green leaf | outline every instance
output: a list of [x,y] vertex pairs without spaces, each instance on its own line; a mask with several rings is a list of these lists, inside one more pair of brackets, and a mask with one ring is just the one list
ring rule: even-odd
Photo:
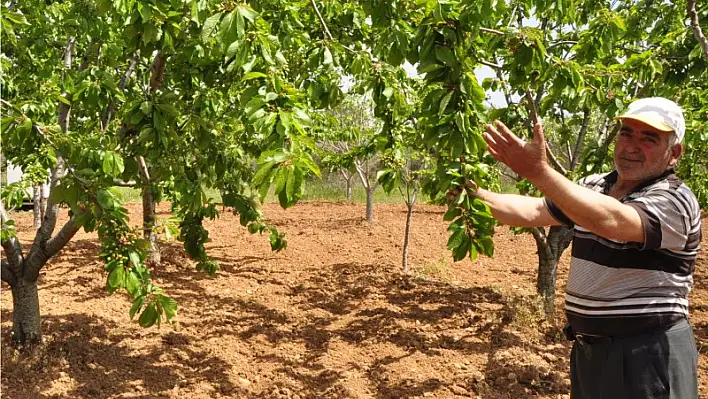
[[480,245],[483,250],[483,254],[489,257],[493,256],[494,250],[494,243],[491,237],[487,236],[483,236],[476,239],[477,243]]
[[134,267],[140,267],[142,264],[139,254],[135,251],[130,251],[129,254],[129,259]]
[[254,72],[256,71],[252,72],[245,73],[242,79],[243,80],[245,81],[258,78],[266,78],[269,76],[264,73],[260,72]]
[[124,286],[125,282],[125,269],[122,265],[118,265],[108,276],[108,284],[111,292],[118,288]]
[[260,166],[260,167],[255,174],[252,181],[255,187],[259,187],[268,181],[273,167],[277,162],[271,161]]
[[443,98],[440,104],[438,112],[438,116],[442,116],[444,114],[448,104],[450,101],[454,92],[453,91],[449,91],[447,95]]
[[450,48],[441,46],[436,46],[435,51],[436,59],[442,62],[446,65],[452,68],[456,67],[458,64],[457,60],[454,54]]
[[104,189],[102,189],[97,192],[96,197],[97,201],[101,207],[107,210],[112,210],[115,206],[115,199],[112,193]]
[[202,32],[201,36],[202,42],[206,42],[209,38],[219,22],[223,13],[219,12],[204,20],[204,26],[202,26]]
[[248,20],[253,23],[258,15],[259,14],[248,5],[246,4],[239,4],[238,6],[238,10],[240,14]]
[[130,319],[133,320],[134,316],[142,307],[146,298],[144,294],[135,298],[129,312],[130,316]]
[[[128,272],[126,279],[126,288],[128,292],[129,292],[131,296],[136,297],[141,293],[142,287],[140,279],[137,273],[133,270]],[[131,320],[132,318],[135,312],[131,312]]]
[[159,303],[163,311],[168,322],[170,322],[172,318],[177,315],[177,304],[175,300],[170,297],[160,294],[157,297]]
[[111,151],[107,151],[104,156],[102,165],[103,167],[103,171],[107,176],[116,177],[123,173],[124,169],[124,163],[122,157],[117,153]]
[[323,52],[323,65],[328,65],[333,63],[333,58],[331,53],[328,47],[324,47]]
[[150,327],[156,323],[159,316],[155,308],[155,306],[151,301],[147,306],[140,316],[138,322],[141,327],[146,328]]

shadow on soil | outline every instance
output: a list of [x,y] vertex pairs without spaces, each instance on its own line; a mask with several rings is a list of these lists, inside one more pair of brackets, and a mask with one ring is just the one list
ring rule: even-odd
[[[328,368],[323,360],[333,342],[343,342],[359,348],[382,342],[396,346],[405,356],[384,356],[371,365],[352,364],[352,369],[365,376],[376,389],[374,396],[378,398],[395,398],[419,396],[429,392],[451,394],[462,389],[470,395],[481,395],[488,398],[500,397],[529,398],[539,395],[562,394],[568,393],[555,369],[564,370],[565,364],[549,366],[500,362],[496,352],[521,346],[532,352],[550,352],[506,330],[513,317],[514,308],[503,295],[487,287],[461,287],[446,283],[412,278],[372,265],[350,264],[335,264],[323,268],[308,279],[299,281],[288,286],[291,303],[306,315],[297,317],[269,308],[256,300],[227,298],[217,295],[201,297],[202,303],[218,303],[218,315],[207,322],[215,336],[236,336],[245,341],[257,339],[265,340],[273,346],[304,343],[306,352],[301,356],[256,355],[259,361],[274,364],[279,374],[287,374],[294,383],[267,388],[259,397],[285,397],[294,392],[300,392],[302,397],[348,397],[346,373]],[[489,357],[488,369],[465,372],[454,382],[434,379],[412,379],[403,374],[394,375],[388,366],[418,352],[426,356],[440,355],[443,351],[463,361],[467,355],[480,355]],[[567,355],[567,348],[559,344],[554,355],[558,360]],[[520,376],[514,388],[503,378],[511,373]],[[549,338],[546,343],[558,343],[557,338]],[[462,333],[450,334],[451,329]]]
[[[498,354],[507,349],[522,347],[534,353],[549,351],[508,331],[516,310],[508,298],[489,287],[462,287],[447,283],[414,278],[371,264],[335,264],[323,267],[306,278],[289,282],[277,274],[263,274],[267,263],[255,257],[223,259],[223,273],[281,286],[292,305],[301,311],[298,317],[270,308],[257,300],[227,292],[209,291],[199,281],[211,278],[171,259],[175,244],[170,244],[165,252],[168,261],[152,273],[170,284],[169,292],[183,308],[200,308],[200,322],[182,324],[183,332],[164,333],[161,346],[147,346],[143,351],[130,351],[121,343],[155,333],[141,329],[134,335],[114,333],[116,325],[113,321],[92,319],[80,313],[59,317],[43,316],[44,335],[51,338],[38,356],[24,358],[6,350],[3,355],[3,377],[11,378],[14,370],[32,368],[36,373],[23,372],[36,378],[28,386],[39,386],[42,391],[68,375],[78,382],[67,397],[108,397],[131,391],[136,398],[146,399],[163,395],[171,396],[183,381],[204,382],[230,395],[249,397],[291,397],[295,391],[303,398],[348,397],[346,372],[328,367],[323,360],[333,342],[342,342],[359,348],[378,343],[392,344],[403,356],[381,355],[370,365],[352,364],[351,369],[368,379],[375,398],[403,398],[433,393],[438,396],[480,395],[486,398],[527,398],[568,393],[555,375],[542,366],[500,361]],[[259,361],[273,364],[277,374],[289,376],[259,392],[243,391],[229,380],[231,366],[219,358],[194,349],[195,331],[202,337],[233,336],[245,341],[256,339],[267,341],[272,346],[304,343],[305,352],[302,356],[286,357],[264,353],[252,355]],[[453,379],[411,378],[404,373],[392,371],[399,362],[412,355],[437,356],[444,352],[462,361],[470,355],[487,356],[489,365],[483,370],[470,370]],[[71,243],[72,258],[67,260],[79,267],[96,267],[97,244],[81,240]],[[59,284],[93,285],[94,296],[106,295],[100,284],[77,273]],[[567,357],[567,348],[560,346],[553,355],[560,359]],[[503,379],[512,373],[520,377],[516,384]],[[554,368],[566,368],[562,360]],[[172,359],[169,366],[160,359]],[[545,343],[558,343],[553,337]],[[4,312],[3,319],[12,317]]]
[[[179,390],[187,381],[196,382],[206,381],[217,387],[233,386],[228,377],[229,365],[219,358],[211,355],[207,352],[193,349],[190,340],[173,333],[163,334],[162,345],[141,350],[129,350],[125,342],[141,339],[143,335],[155,334],[144,330],[139,330],[134,334],[116,334],[118,325],[110,320],[93,318],[74,313],[59,317],[45,316],[42,323],[45,344],[32,350],[16,350],[7,344],[10,340],[9,334],[3,334],[2,376],[13,382],[3,396],[20,399],[45,398],[39,393],[72,378],[76,383],[67,387],[68,392],[60,397],[83,398],[122,397],[129,392],[131,398],[146,399],[160,397],[179,396]],[[11,318],[10,312],[3,312],[2,319]],[[167,363],[166,359],[178,361]]]

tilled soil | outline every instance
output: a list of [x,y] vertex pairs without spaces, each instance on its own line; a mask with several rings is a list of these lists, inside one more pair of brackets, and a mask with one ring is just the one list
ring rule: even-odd
[[[551,320],[545,320],[534,297],[537,263],[535,243],[530,235],[514,235],[505,227],[497,228],[495,257],[454,263],[446,248],[447,236],[442,207],[416,206],[411,234],[410,275],[400,273],[406,207],[395,205],[375,206],[375,224],[365,222],[363,205],[309,202],[285,211],[269,204],[263,208],[268,221],[287,233],[289,248],[279,253],[271,253],[266,236],[250,235],[228,211],[208,226],[212,240],[208,245],[209,254],[222,264],[216,278],[195,271],[178,242],[162,243],[163,264],[152,271],[154,281],[178,301],[180,307],[176,325],[144,330],[128,319],[130,304],[125,294],[108,295],[104,289],[106,275],[96,256],[100,248],[95,234],[80,232],[43,270],[39,281],[44,344],[31,350],[19,350],[9,345],[12,303],[8,285],[2,285],[2,396],[6,398],[352,398],[474,397],[489,398],[568,398],[568,358],[571,345],[562,339],[563,311]],[[691,313],[700,352],[699,367],[700,397],[708,397],[708,255],[703,250],[697,263]],[[14,214],[26,249],[31,238],[31,213]],[[562,309],[562,294],[568,266],[567,252],[560,265],[556,307]],[[140,221],[139,204],[130,205],[132,220]],[[704,219],[704,249],[708,239],[708,219]],[[160,217],[167,217],[168,205],[162,204]]]

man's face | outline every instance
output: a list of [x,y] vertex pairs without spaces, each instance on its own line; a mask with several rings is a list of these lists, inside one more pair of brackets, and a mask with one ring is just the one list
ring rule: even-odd
[[676,164],[681,154],[682,148],[680,144],[670,146],[671,133],[660,132],[652,127],[641,122],[627,119],[621,121],[621,128],[615,146],[615,153],[614,157],[615,165],[620,177],[625,180],[634,181],[643,181],[659,175],[664,172],[667,168]]

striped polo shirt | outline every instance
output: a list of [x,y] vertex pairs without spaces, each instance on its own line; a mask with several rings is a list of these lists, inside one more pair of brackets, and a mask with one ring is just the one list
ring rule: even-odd
[[[547,197],[546,204],[553,217],[566,226],[574,228],[571,262],[566,291],[566,316],[574,331],[587,334],[610,336],[622,336],[659,330],[670,326],[688,316],[688,294],[692,288],[694,267],[701,240],[700,209],[697,199],[691,191],[675,174],[673,169],[668,169],[663,175],[641,184],[619,201],[636,209],[640,216],[645,234],[645,243],[625,242],[603,238],[574,223]],[[600,193],[607,194],[619,175],[615,172],[590,176],[580,180],[579,184]]]

